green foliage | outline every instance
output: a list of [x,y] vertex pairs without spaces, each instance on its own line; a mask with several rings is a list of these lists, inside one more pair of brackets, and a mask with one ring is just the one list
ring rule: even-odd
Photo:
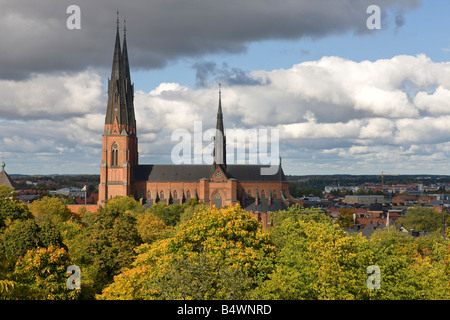
[[443,222],[442,213],[438,212],[432,208],[424,207],[420,207],[419,206],[408,208],[405,214],[404,218],[399,219],[399,223],[403,223],[404,227],[409,230],[413,229],[417,231],[438,232],[442,231]]
[[136,217],[137,231],[143,242],[150,243],[158,240],[163,239],[169,235],[173,228],[168,226],[154,214],[149,211],[139,215]]
[[353,227],[354,224],[358,224],[359,222],[356,214],[355,218],[355,222],[353,219],[354,212],[350,209],[346,208],[343,208],[339,210],[339,211],[337,219],[337,223],[343,228],[348,228]]
[[182,213],[180,215],[179,224],[182,224],[193,218],[195,213],[198,212],[205,210],[209,207],[202,202],[199,202],[197,198],[192,198],[187,201],[187,202],[183,204],[184,209]]
[[80,295],[80,290],[68,290],[66,283],[67,276],[66,272],[67,268],[71,264],[69,254],[62,248],[56,248],[52,246],[48,248],[41,248],[28,251],[25,256],[18,261],[13,274],[13,278],[16,283],[11,293],[11,297],[15,299],[41,300],[43,299],[47,300],[49,299],[64,300],[75,299]]
[[129,210],[129,208],[136,209],[135,204],[125,197],[115,199],[96,212],[86,214],[83,218],[84,228],[81,235],[72,240],[71,248],[77,248],[73,255],[74,263],[84,268],[84,274],[86,274],[87,283],[97,290],[99,290],[112,281],[114,275],[118,274],[121,268],[125,267],[130,265],[135,255],[134,249],[142,242],[136,226],[136,213]]
[[394,229],[378,231],[370,238],[370,245],[371,249],[374,254],[374,263],[380,267],[381,273],[381,289],[375,291],[375,297],[378,299],[414,300],[419,299],[432,300],[443,299],[447,300],[450,296],[449,283],[448,254],[449,244],[448,240],[440,239],[439,240],[435,237],[415,238],[407,234],[397,231]]
[[10,258],[16,259],[25,255],[28,250],[32,250],[41,247],[46,248],[50,246],[60,247],[64,247],[61,234],[58,229],[53,226],[48,224],[44,224],[40,226],[33,220],[22,221],[19,220],[12,224],[5,232],[3,242],[3,249],[7,257]]
[[154,203],[148,210],[155,215],[160,219],[168,226],[174,226],[179,222],[180,218],[181,215],[184,210],[185,206],[178,204],[167,205],[164,203]]
[[367,244],[367,240],[360,236],[350,236],[346,234],[336,225],[332,225],[328,222],[285,219],[270,230],[276,240],[276,244],[279,249],[276,262],[276,269],[263,284],[256,289],[253,295],[259,299],[314,299],[366,299],[370,296],[368,290],[365,286],[365,267],[372,263],[372,256]]
[[[342,227],[353,223],[353,212],[343,213],[337,225],[318,208],[304,208],[298,205],[271,214],[273,227],[262,231],[260,223],[239,207],[212,208],[193,198],[184,204],[167,206],[160,203],[146,209],[131,197],[117,197],[109,200],[104,207],[93,213],[83,210],[80,215],[72,215],[60,199],[45,197],[28,206],[15,200],[10,188],[0,188],[0,254],[0,299],[281,299],[450,299],[450,241],[441,236],[442,215],[426,208],[410,209],[402,221],[407,229],[426,230],[433,234],[415,238],[392,227],[388,230],[377,230],[370,239],[344,232]],[[67,265],[76,264],[81,268],[82,290],[68,290],[66,286]],[[379,266],[381,273],[381,288],[376,290],[368,289],[366,268],[371,265]]]
[[25,255],[27,251],[37,248],[40,244],[39,235],[40,227],[32,220],[28,220],[26,221],[17,221],[8,228],[5,232],[3,242],[3,249],[7,257],[17,258]]
[[8,187],[4,185],[0,185],[0,230],[9,225],[12,221],[19,220],[26,220],[32,218],[32,215],[27,205],[21,203],[17,201],[14,197],[10,198],[11,194],[15,195],[14,194],[14,189]]
[[129,211],[133,213],[142,213],[146,210],[145,209],[141,204],[132,197],[131,196],[125,197],[119,196],[114,197],[114,198],[107,200],[106,204],[104,209],[114,214],[119,214],[124,212]]
[[[199,300],[220,298],[228,300],[245,299],[249,298],[249,294],[254,284],[254,280],[246,275],[238,268],[224,265],[219,261],[211,258],[208,254],[203,253],[200,253],[189,256],[184,256],[179,259],[175,258],[162,267],[166,269],[169,276],[160,278],[155,287],[160,290],[164,298],[169,299],[190,299]],[[150,287],[152,282],[149,282]]]
[[275,248],[268,234],[262,230],[260,224],[247,213],[237,206],[217,209],[209,208],[196,213],[193,218],[178,227],[178,231],[173,237],[142,246],[132,268],[123,271],[120,275],[116,276],[113,283],[105,289],[99,299],[235,299],[247,297],[251,290],[259,283],[266,279],[267,275],[274,267]]
[[43,199],[33,201],[29,206],[30,209],[34,216],[37,223],[48,223],[57,226],[66,221],[72,216],[70,211],[61,200],[60,198],[46,197],[41,198]]
[[294,204],[285,210],[281,210],[276,212],[271,213],[270,217],[274,225],[278,225],[282,221],[289,219],[293,221],[303,220],[304,221],[308,221],[312,220],[317,222],[321,221],[322,222],[331,224],[332,220],[320,211],[320,209],[312,207],[310,208],[305,208],[298,204]]

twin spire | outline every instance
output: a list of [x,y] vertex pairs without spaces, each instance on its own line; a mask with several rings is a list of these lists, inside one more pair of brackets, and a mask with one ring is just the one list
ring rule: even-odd
[[225,169],[226,163],[226,140],[224,130],[223,121],[223,117],[221,101],[221,94],[220,83],[219,86],[219,100],[217,117],[216,132],[214,143],[214,163],[216,166],[219,165]]
[[[119,12],[117,12],[117,27],[115,45],[111,75],[111,77],[108,81],[108,101],[105,122],[105,134],[127,134],[136,135],[136,123],[134,109],[134,86],[131,82],[126,39],[126,22],[124,19],[124,33],[123,48],[121,48],[119,29]],[[214,166],[220,166],[225,170],[226,162],[226,143],[223,122],[223,117],[221,101],[221,90],[219,85],[219,100],[217,117],[216,134],[214,144]]]
[[117,123],[121,134],[125,128],[127,134],[131,133],[136,134],[136,124],[134,110],[134,86],[131,82],[126,39],[126,21],[124,21],[124,35],[123,48],[121,48],[119,29],[119,14],[117,11],[117,27],[115,45],[111,75],[111,77],[108,81],[108,102],[105,120],[105,125],[113,125],[117,119]]

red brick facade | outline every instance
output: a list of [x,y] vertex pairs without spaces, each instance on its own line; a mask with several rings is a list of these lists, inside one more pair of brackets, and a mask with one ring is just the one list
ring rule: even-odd
[[[214,164],[193,178],[188,179],[168,178],[175,171],[184,176],[195,168],[190,166],[180,167],[172,166],[158,169],[160,175],[154,174],[153,165],[138,165],[138,139],[136,135],[136,124],[133,101],[134,90],[130,79],[126,40],[121,51],[119,31],[117,30],[111,78],[108,82],[108,102],[105,120],[105,128],[103,136],[98,205],[103,206],[107,200],[116,196],[133,196],[144,204],[149,205],[153,203],[162,201],[167,204],[184,202],[189,198],[195,197],[207,204],[219,206],[234,205],[239,203],[245,208],[254,208],[254,216],[266,227],[270,224],[265,211],[288,207],[293,203],[300,202],[289,196],[288,185],[280,164],[278,174],[269,178],[260,174],[259,168],[252,167],[253,171],[249,174],[248,167],[234,167],[236,177],[246,177],[240,180],[234,178],[226,168],[225,142],[220,139],[215,140],[215,156]],[[217,129],[223,134],[223,117],[219,91],[219,104],[217,118]],[[139,170],[143,171],[139,175],[135,174]],[[208,174],[204,172],[213,172]],[[152,178],[148,177],[153,174]]]

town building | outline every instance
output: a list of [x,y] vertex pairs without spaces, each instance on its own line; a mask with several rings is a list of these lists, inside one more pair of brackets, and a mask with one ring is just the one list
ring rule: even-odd
[[344,203],[348,204],[352,204],[371,205],[377,203],[381,203],[381,205],[384,201],[384,196],[382,195],[346,195],[343,201]]

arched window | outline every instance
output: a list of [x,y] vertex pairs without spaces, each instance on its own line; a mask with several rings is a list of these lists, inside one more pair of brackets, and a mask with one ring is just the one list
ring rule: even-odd
[[151,191],[148,191],[147,194],[147,199],[151,199]]
[[251,192],[249,189],[247,192],[247,198],[249,198],[249,200],[252,196]]
[[174,199],[178,199],[178,195],[176,189],[173,193],[173,197]]
[[277,197],[277,193],[274,189],[273,194],[273,198],[276,199]]
[[118,166],[118,147],[117,143],[114,142],[112,146],[112,166]]
[[261,192],[261,199],[265,198],[265,192],[263,189]]
[[188,190],[186,194],[186,198],[189,199],[191,198],[191,194],[189,190]]
[[161,190],[160,195],[160,199],[164,199],[164,191]]
[[214,197],[214,204],[216,207],[217,208],[221,208],[222,206],[222,198],[219,192],[217,192]]

